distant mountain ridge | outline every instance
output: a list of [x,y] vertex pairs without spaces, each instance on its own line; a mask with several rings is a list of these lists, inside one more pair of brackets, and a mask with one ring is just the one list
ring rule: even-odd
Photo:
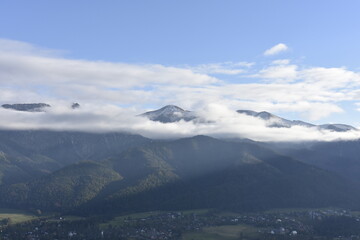
[[45,112],[47,108],[52,107],[48,104],[44,103],[22,103],[18,104],[3,104],[2,107],[6,109],[16,110],[17,111],[36,112]]
[[319,129],[320,130],[329,130],[337,132],[344,132],[354,130],[359,130],[354,127],[349,125],[343,124],[327,124],[317,125],[298,120],[290,120],[282,118],[270,113],[265,111],[259,112],[257,112],[249,110],[237,110],[238,113],[259,118],[270,122],[268,126],[271,127],[283,127],[288,128],[294,126],[315,127]]
[[[1,105],[2,108],[11,110],[29,112],[46,112],[47,109],[51,108],[51,105],[46,103],[18,103],[16,104],[5,104]],[[75,102],[71,104],[71,107],[72,109],[76,109],[80,108],[80,104]]]
[[[243,114],[261,119],[267,122],[267,127],[278,128],[290,128],[295,126],[299,126],[311,128],[316,128],[319,130],[327,130],[337,132],[357,131],[358,129],[350,125],[342,124],[325,124],[317,125],[310,123],[298,120],[290,120],[286,119],[265,111],[258,112],[250,110],[237,110],[236,113]],[[152,111],[148,111],[137,116],[145,117],[153,121],[164,123],[172,123],[182,121],[195,121],[196,123],[203,122],[201,123],[207,122],[199,116],[196,112],[192,111],[185,110],[175,105],[167,105],[159,109]],[[18,104],[3,104],[1,108],[19,111],[30,112],[46,112],[47,109],[51,108],[51,105],[44,103],[22,103]],[[80,103],[72,103],[71,108],[74,110],[80,108]]]
[[298,126],[311,127],[315,127],[316,125],[298,120],[288,120],[277,116],[266,111],[258,112],[250,110],[237,110],[238,113],[243,114],[247,114],[245,115],[256,117],[265,120],[269,121],[269,120],[273,122],[269,124],[269,127],[287,127]]
[[[354,127],[349,125],[343,124],[327,124],[317,125],[302,121],[298,120],[289,120],[275,115],[266,111],[258,112],[250,110],[237,110],[236,113],[243,114],[254,117],[264,120],[268,122],[268,127],[279,128],[289,128],[295,126],[309,127],[313,127],[322,130],[328,130],[338,132],[343,132],[357,130],[359,130]],[[172,105],[167,105],[157,110],[146,112],[138,116],[146,117],[153,121],[156,121],[164,123],[171,123],[181,121],[179,120],[188,121],[199,120],[199,117],[196,112],[184,110],[178,106]]]

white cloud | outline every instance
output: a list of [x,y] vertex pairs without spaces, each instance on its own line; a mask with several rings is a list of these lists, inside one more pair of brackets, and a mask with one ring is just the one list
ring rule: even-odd
[[[339,94],[337,95],[330,91],[321,92],[318,88],[314,88],[310,85],[298,84],[230,84],[221,86],[210,86],[201,88],[183,87],[177,87],[167,86],[157,93],[161,99],[170,99],[174,102],[186,108],[200,110],[210,103],[217,103],[228,106],[232,109],[247,109],[259,111],[282,112],[297,112],[307,119],[312,120],[319,120],[334,113],[339,113],[343,112],[342,108],[337,105],[334,101],[340,99],[346,99],[346,96]],[[164,104],[160,100],[159,105]]]
[[274,81],[278,82],[291,82],[297,79],[297,68],[299,68],[295,65],[277,65],[275,66],[271,66],[264,69],[259,72],[259,73],[253,76],[266,79],[276,80]]
[[202,74],[195,73],[190,70],[171,67],[167,67],[160,65],[134,65],[122,63],[99,62],[79,60],[74,60],[50,58],[34,56],[27,56],[2,54],[0,57],[0,83],[6,83],[10,80],[14,82],[30,84],[42,84],[49,85],[78,83],[84,85],[95,85],[100,87],[119,88],[123,87],[144,86],[150,84],[164,84],[187,85],[209,84],[217,81],[215,78]]
[[268,56],[275,55],[288,50],[288,46],[282,43],[280,43],[274,46],[269,49],[267,49],[264,53],[265,56]]
[[27,55],[34,56],[32,55],[41,56],[60,56],[66,53],[66,51],[49,49],[41,47],[35,46],[35,45],[24,42],[6,39],[1,39],[0,37],[0,52],[4,54],[5,53],[19,54],[23,55]]
[[246,70],[254,65],[254,63],[248,62],[226,62],[222,63],[217,63],[203,64],[193,67],[188,67],[195,72],[205,74],[214,74],[231,75],[235,75],[240,74],[246,72]]
[[189,69],[163,66],[154,64],[142,65],[96,61],[76,60],[59,57],[49,56],[43,53],[49,51],[36,48],[29,44],[7,40],[1,40],[6,43],[0,47],[0,102],[42,101],[57,100],[65,99],[82,101],[103,102],[110,102],[113,104],[124,104],[135,103],[138,101],[148,101],[153,97],[149,90],[155,87],[160,87],[165,85],[182,86],[195,86],[212,84],[219,82],[219,80],[205,74],[195,73]]
[[315,85],[324,89],[345,88],[351,88],[360,86],[360,74],[352,71],[350,71],[344,68],[329,68],[318,67],[306,69],[301,72],[300,76],[304,81],[306,83],[310,84]]
[[272,64],[277,65],[287,65],[291,62],[290,61],[289,59],[280,59],[272,61]]

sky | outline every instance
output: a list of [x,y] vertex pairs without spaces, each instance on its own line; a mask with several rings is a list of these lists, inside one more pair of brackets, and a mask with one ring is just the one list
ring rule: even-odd
[[133,0],[111,1],[77,0],[48,1],[4,0],[0,2],[0,103],[46,102],[61,109],[72,102],[79,102],[82,106],[104,111],[109,108],[113,111],[138,113],[170,104],[174,104],[189,110],[222,109],[219,113],[230,110],[247,109],[258,111],[265,110],[290,119],[299,119],[317,124],[326,123],[344,123],[360,127],[360,44],[359,17],[360,2],[356,0],[340,1],[331,0],[303,1],[273,0],[191,0],[174,1],[164,0]]

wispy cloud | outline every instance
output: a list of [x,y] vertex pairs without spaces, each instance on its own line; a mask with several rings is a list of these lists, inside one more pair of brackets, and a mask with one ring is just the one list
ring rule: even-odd
[[269,49],[267,49],[264,53],[265,56],[268,56],[275,55],[288,50],[288,46],[282,43],[280,43],[274,46]]
[[246,72],[248,68],[252,67],[255,63],[251,62],[225,62],[221,63],[217,63],[203,64],[192,67],[188,67],[195,72],[203,74],[207,74],[212,75],[212,74],[229,75],[235,75],[240,74]]
[[63,50],[59,50],[49,49],[38,46],[24,42],[20,41],[5,39],[1,39],[0,37],[0,51],[2,54],[6,53],[17,54],[34,56],[38,56],[57,57],[62,56],[67,53],[67,52]]
[[275,60],[271,62],[273,65],[286,65],[290,64],[291,61],[288,59],[277,59],[279,60]]
[[258,74],[254,75],[254,77],[258,77],[259,78],[275,80],[277,82],[291,82],[297,79],[297,68],[299,68],[295,65],[277,65],[275,66],[271,66],[264,69],[260,70]]
[[5,40],[1,40],[7,44],[0,46],[0,102],[19,101],[38,101],[42,100],[55,101],[67,99],[72,100],[98,102],[110,102],[113,104],[122,104],[135,103],[138,101],[147,101],[152,88],[166,85],[179,86],[196,86],[207,85],[219,82],[219,80],[206,74],[197,73],[189,69],[183,68],[169,67],[161,65],[151,64],[142,65],[96,61],[76,60],[42,54],[48,50],[39,49],[29,44],[15,41]]

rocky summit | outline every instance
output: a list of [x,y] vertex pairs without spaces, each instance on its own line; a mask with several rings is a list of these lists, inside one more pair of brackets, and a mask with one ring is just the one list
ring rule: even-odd
[[168,105],[166,106],[161,108],[157,110],[153,111],[146,112],[140,115],[148,118],[153,121],[158,121],[164,123],[177,122],[181,120],[188,121],[190,121],[196,118],[196,116],[193,112],[185,110],[177,106],[173,105]]

